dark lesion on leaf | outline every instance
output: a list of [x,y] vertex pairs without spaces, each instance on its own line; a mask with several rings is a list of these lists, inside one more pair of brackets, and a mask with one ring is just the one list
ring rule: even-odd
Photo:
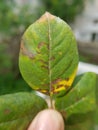
[[46,70],[50,69],[48,67],[48,62],[47,62],[42,59],[37,60],[41,63],[41,68],[48,69]]
[[50,60],[52,61],[56,59],[55,58],[53,55]]
[[[62,86],[58,85],[58,82],[62,81],[60,80],[62,79],[58,79],[54,80],[51,84],[51,93],[56,94],[60,93],[58,91],[54,91],[57,89],[61,87]],[[56,88],[54,87],[56,84]]]
[[66,78],[66,81],[69,81],[69,78]]
[[40,42],[38,45],[38,49],[39,49],[46,44],[44,42]]
[[46,64],[47,65],[49,63],[43,60],[44,59],[39,59],[39,62],[43,63],[41,64]]
[[49,44],[48,44],[45,42],[40,42],[38,45],[38,49],[40,49],[44,46],[46,46],[46,47],[49,51]]
[[30,52],[29,51],[24,45],[23,40],[21,43],[20,50],[21,54],[28,56],[30,59],[34,59],[35,58],[35,54],[34,54]]
[[[62,82],[62,79],[59,78],[59,79],[54,80],[51,85],[51,92],[54,94],[56,94],[63,90],[67,90],[71,87],[70,86],[64,83],[59,83]],[[69,81],[69,78],[67,78],[66,81]]]
[[46,65],[41,65],[41,68],[43,68],[47,70],[48,70],[48,66]]
[[56,84],[62,80],[59,78],[57,79],[55,79],[52,83],[52,85]]
[[54,94],[58,94],[59,92],[57,90],[56,92],[54,86],[51,86],[51,90],[50,93]]
[[57,85],[56,88],[60,88],[64,86],[63,84],[59,84],[61,85]]

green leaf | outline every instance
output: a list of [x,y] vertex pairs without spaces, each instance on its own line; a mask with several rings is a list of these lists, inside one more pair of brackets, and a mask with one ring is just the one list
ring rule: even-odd
[[[84,120],[83,122],[79,122],[76,124],[69,125],[65,125],[65,130],[95,130],[93,126],[93,122],[92,121],[88,119],[89,120]],[[81,118],[81,117],[80,116],[80,118]]]
[[98,75],[97,73],[97,77],[96,90],[96,98],[97,106],[96,110],[94,114],[94,122],[97,128],[98,126]]
[[21,73],[26,82],[34,89],[41,92],[46,94],[51,95],[58,93],[61,91],[65,93],[70,87],[74,79],[77,70],[78,60],[78,56],[76,42],[75,38],[70,27],[62,20],[58,17],[52,15],[48,13],[45,13],[44,15],[27,29],[22,38],[20,52],[19,61],[19,65]]
[[34,92],[21,92],[19,93],[11,94],[0,96],[0,130],[27,130],[27,128],[31,121],[37,113],[43,109],[45,109],[47,106],[45,101],[40,97],[34,94]]
[[86,73],[78,79],[81,79],[75,84],[74,85],[67,95],[64,96],[56,99],[55,102],[56,109],[57,109],[63,113],[65,118],[66,118],[67,121],[69,118],[73,118],[74,119],[73,122],[75,119],[75,117],[78,117],[77,121],[79,122],[79,118],[81,118],[81,116],[91,111],[95,110],[96,106],[95,88],[96,84],[96,74],[91,72],[87,72],[89,73]]

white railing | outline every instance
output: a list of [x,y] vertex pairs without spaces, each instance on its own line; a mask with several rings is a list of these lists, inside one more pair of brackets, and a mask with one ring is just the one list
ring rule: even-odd
[[77,75],[78,74],[80,74],[86,72],[94,72],[98,74],[98,65],[88,64],[90,63],[79,62],[78,71]]

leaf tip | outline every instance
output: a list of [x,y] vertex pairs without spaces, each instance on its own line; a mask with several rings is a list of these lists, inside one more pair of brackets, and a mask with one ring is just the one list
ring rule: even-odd
[[41,17],[38,21],[41,22],[45,21],[47,19],[51,19],[51,20],[55,18],[55,16],[50,13],[46,11]]

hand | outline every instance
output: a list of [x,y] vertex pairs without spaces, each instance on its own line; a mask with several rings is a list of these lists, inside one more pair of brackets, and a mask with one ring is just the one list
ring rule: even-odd
[[47,109],[45,110],[44,110],[38,113],[37,115],[32,122],[28,129],[29,130],[64,130],[64,123],[63,119],[61,115],[58,111],[51,109]]

